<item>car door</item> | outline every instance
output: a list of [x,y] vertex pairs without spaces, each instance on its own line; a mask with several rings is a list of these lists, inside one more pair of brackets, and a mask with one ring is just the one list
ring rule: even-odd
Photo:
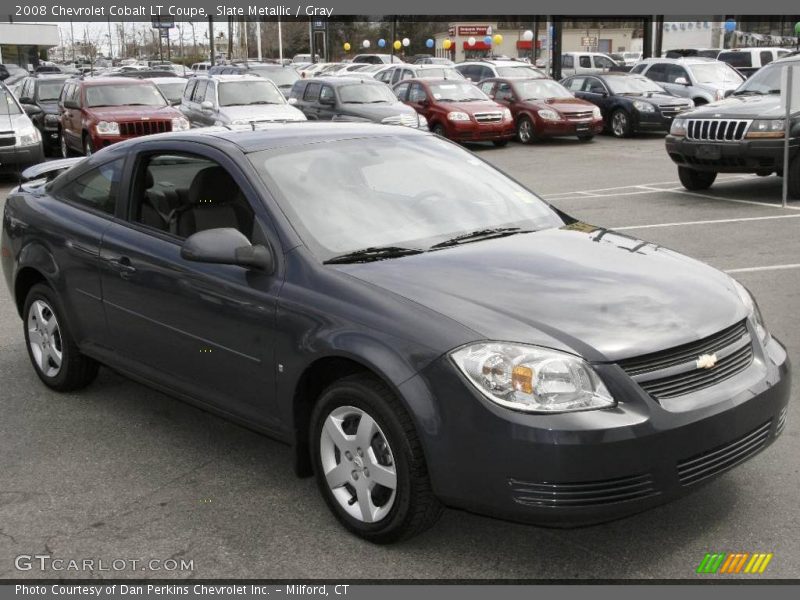
[[[236,163],[246,159],[199,144],[151,141],[138,145],[132,172],[130,199],[124,217],[108,229],[101,245],[101,278],[105,313],[119,363],[140,376],[219,409],[277,430],[280,417],[275,409],[274,324],[277,298],[282,279],[281,266],[273,274],[234,265],[211,264],[189,261],[181,256],[182,243],[194,232],[217,227],[234,227],[255,243],[271,247],[274,256],[280,256],[280,247],[257,191]],[[179,208],[170,210],[170,202],[177,202]]]
[[194,78],[189,80],[185,88],[181,102],[178,108],[186,119],[187,119],[192,127],[196,127],[196,112],[198,107],[195,104],[192,97],[198,82],[198,79]]
[[408,93],[408,104],[415,109],[418,113],[423,115],[428,119],[431,115],[431,103],[427,91],[423,85],[417,81],[412,81]]
[[510,83],[503,81],[498,81],[494,89],[492,98],[497,102],[512,110],[512,114],[514,111],[514,93]]
[[309,120],[318,120],[320,116],[319,96],[321,88],[321,84],[317,82],[309,82],[303,94],[303,111]]
[[200,122],[205,126],[212,126],[220,122],[221,118],[220,112],[221,108],[218,101],[218,81],[210,79],[204,89],[204,93],[201,102],[210,102],[212,106],[211,110],[200,110]]
[[600,107],[604,119],[608,118],[610,111],[611,101],[611,97],[608,89],[602,81],[597,77],[590,76],[585,78],[582,95],[578,96]]
[[319,94],[319,98],[317,102],[318,110],[318,119],[323,120],[331,120],[337,113],[335,89],[328,85],[322,85]]
[[75,134],[74,119],[75,112],[79,114],[79,110],[73,106],[67,106],[67,104],[75,100],[78,83],[67,83],[62,91],[60,102],[59,102],[61,114],[61,126],[62,136],[68,148],[74,148],[79,147],[80,139],[77,139]]
[[[676,64],[667,65],[665,80],[662,85],[665,89],[676,96],[687,97],[691,97],[691,92],[690,87],[691,79],[689,74],[683,66]],[[686,83],[681,83],[682,80]]]

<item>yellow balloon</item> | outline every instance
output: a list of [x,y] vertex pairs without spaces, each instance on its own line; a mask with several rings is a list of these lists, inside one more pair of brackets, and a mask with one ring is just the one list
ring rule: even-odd
[[344,47],[345,52],[349,52],[351,48],[351,47],[350,43],[346,42],[345,42],[343,47]]
[[499,45],[502,44],[503,38],[504,37],[500,34],[496,34],[495,36],[494,34],[493,40],[495,45]]
[[447,39],[446,38],[443,42],[443,47],[445,50],[449,50],[452,44],[451,40]]
[[393,46],[395,50],[400,50],[402,46],[402,42],[398,40],[396,40],[395,42],[394,40]]

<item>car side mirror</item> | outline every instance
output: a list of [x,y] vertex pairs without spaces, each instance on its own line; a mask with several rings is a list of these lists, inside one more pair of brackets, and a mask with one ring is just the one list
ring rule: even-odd
[[735,90],[731,89],[724,91],[724,98],[728,98],[729,97],[733,94]]
[[64,100],[63,104],[65,108],[75,109],[79,109],[80,108],[78,104],[78,103],[73,100]]
[[28,116],[32,116],[37,115],[43,112],[41,108],[33,104],[28,103],[22,104],[23,109]]
[[20,104],[28,104],[33,105],[34,103],[33,99],[29,97],[21,97],[18,99]]
[[206,100],[202,102],[201,103],[200,107],[202,111],[211,112],[213,112],[214,108],[213,102]]
[[419,103],[422,106],[426,106],[430,105],[430,101],[428,98],[424,98],[420,100]]
[[274,271],[274,258],[270,249],[262,245],[252,245],[248,239],[240,232],[233,228],[215,228],[201,231],[192,235],[185,240],[181,249],[181,257],[190,261],[206,263],[236,265],[248,268],[257,269],[269,274]]
[[688,86],[689,84],[688,80],[684,77],[679,77],[674,80],[675,85],[676,84]]

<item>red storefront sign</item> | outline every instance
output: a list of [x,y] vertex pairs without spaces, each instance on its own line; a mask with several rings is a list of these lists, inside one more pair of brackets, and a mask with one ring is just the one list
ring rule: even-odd
[[487,35],[489,27],[488,25],[472,25],[468,26],[458,26],[458,36],[483,36]]

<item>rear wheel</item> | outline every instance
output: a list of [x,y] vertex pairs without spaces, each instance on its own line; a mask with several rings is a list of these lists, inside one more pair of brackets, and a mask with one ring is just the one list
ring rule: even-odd
[[699,171],[685,167],[678,167],[679,178],[682,184],[687,190],[696,191],[705,190],[711,187],[717,176],[716,172]]
[[790,163],[788,177],[789,175],[788,184],[788,195],[794,199],[800,199],[800,154],[797,154]]
[[632,126],[630,117],[626,111],[622,109],[616,109],[611,116],[611,130],[614,136],[621,138],[630,137],[632,134]]
[[524,144],[528,144],[534,142],[536,139],[535,129],[533,123],[530,118],[526,116],[522,116],[517,122],[517,137],[520,142]]
[[312,458],[318,486],[330,509],[344,526],[353,533],[373,543],[391,543],[421,533],[437,520],[441,512],[441,506],[432,491],[420,442],[408,413],[389,389],[376,379],[363,375],[354,375],[334,383],[321,396],[312,413],[311,422]]
[[24,332],[30,359],[39,378],[49,387],[58,391],[69,391],[79,389],[91,383],[97,375],[99,366],[97,362],[81,353],[74,341],[56,293],[46,284],[37,284],[31,288],[26,299],[23,313],[25,320]]

